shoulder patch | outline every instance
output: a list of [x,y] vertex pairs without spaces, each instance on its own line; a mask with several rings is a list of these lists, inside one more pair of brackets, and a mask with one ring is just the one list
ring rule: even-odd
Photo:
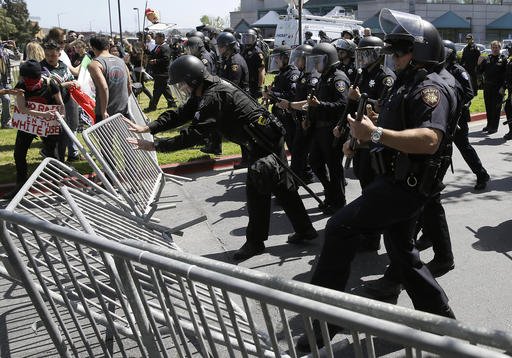
[[311,86],[312,85],[316,85],[318,82],[318,78],[314,77],[312,77],[310,81]]
[[424,103],[433,108],[437,106],[440,100],[440,94],[438,89],[433,87],[428,87],[424,89],[421,92],[422,99]]
[[299,77],[299,75],[297,74],[293,74],[290,78],[290,79],[292,82],[296,82]]
[[341,93],[345,92],[346,89],[345,82],[341,80],[336,82],[335,83],[335,87],[337,91]]
[[231,66],[231,70],[234,72],[238,71],[238,64],[232,64]]
[[207,59],[203,58],[202,60],[203,64],[207,65],[208,63]]
[[384,83],[382,84],[388,87],[392,87],[394,83],[394,79],[391,77],[389,76],[384,78],[382,83]]
[[465,71],[463,71],[461,75],[463,78],[464,79],[467,81],[469,81],[469,77],[467,72]]

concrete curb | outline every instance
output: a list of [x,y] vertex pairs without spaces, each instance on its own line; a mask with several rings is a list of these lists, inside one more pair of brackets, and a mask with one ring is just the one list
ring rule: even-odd
[[[234,164],[240,162],[241,158],[238,154],[233,156],[225,156],[213,159],[199,160],[183,163],[168,164],[161,166],[163,172],[168,174],[183,175],[213,170],[224,169],[233,167]],[[15,185],[14,183],[9,183],[7,184],[0,184],[0,197],[4,194],[14,189]],[[486,119],[486,113],[477,113],[471,116],[471,122],[479,121],[485,119]],[[91,175],[86,175],[84,176],[88,177]]]

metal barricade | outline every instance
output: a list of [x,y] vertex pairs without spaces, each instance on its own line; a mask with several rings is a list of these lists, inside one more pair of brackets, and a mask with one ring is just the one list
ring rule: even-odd
[[[117,310],[127,316],[101,322],[113,331],[131,337],[142,354],[153,357],[192,356],[194,347],[204,357],[288,356],[296,357],[301,354],[295,350],[293,336],[305,330],[313,341],[311,320],[319,320],[327,346],[320,351],[314,350],[311,355],[332,357],[336,354],[374,357],[380,352],[376,348],[384,343],[388,345],[386,352],[408,357],[421,356],[423,352],[456,357],[506,357],[505,352],[512,352],[512,336],[508,333],[495,331],[467,332],[472,339],[462,339],[464,326],[456,321],[361,298],[358,299],[359,312],[323,302],[326,293],[344,303],[350,295],[305,284],[297,284],[292,281],[175,251],[165,251],[147,244],[136,248],[133,241],[121,243],[0,210],[0,220],[4,220],[2,234],[4,244],[15,258],[18,245],[24,246],[27,236],[40,237],[42,232],[51,237],[56,248],[65,243],[70,247],[95,250],[103,257],[111,254],[115,262],[115,277],[119,279],[119,287],[114,285],[112,289],[121,296],[108,297],[119,305]],[[35,298],[30,295],[56,344],[64,354],[71,331],[50,314],[52,297],[61,295],[50,293]],[[407,325],[378,317],[379,312],[398,308],[396,316],[408,316],[410,323],[422,315],[425,321],[429,320],[433,323],[428,332],[411,324]],[[36,260],[29,260],[31,266],[15,261],[14,266],[20,266],[25,285],[37,279],[41,286],[58,286],[51,282],[41,281],[37,275]],[[329,344],[327,323],[343,327],[349,332],[346,338],[333,344]],[[109,262],[105,259],[105,269],[97,268],[97,274],[114,272]],[[438,327],[452,322],[452,332],[439,331]],[[98,316],[111,315],[113,311],[101,312],[96,304],[95,312]],[[90,303],[81,301],[67,309],[74,310]],[[123,331],[118,323],[124,318],[130,327]],[[232,302],[241,302],[244,312],[237,311]],[[74,291],[64,291],[68,297],[75,299]],[[69,273],[65,278],[70,282],[75,282]],[[85,277],[79,266],[74,269]],[[365,309],[375,314],[361,314]],[[130,304],[129,308],[122,307],[121,303]],[[73,353],[80,348],[75,344]],[[9,234],[7,227],[16,235]],[[61,304],[53,299],[54,305]]]
[[84,140],[118,192],[128,204],[136,215],[148,219],[152,216],[157,207],[157,203],[167,178],[181,185],[177,179],[184,180],[191,180],[183,177],[171,176],[164,174],[156,161],[154,154],[150,152],[135,149],[125,140],[130,137],[141,138],[141,135],[129,131],[124,117],[120,114],[116,114],[87,129],[83,133]]

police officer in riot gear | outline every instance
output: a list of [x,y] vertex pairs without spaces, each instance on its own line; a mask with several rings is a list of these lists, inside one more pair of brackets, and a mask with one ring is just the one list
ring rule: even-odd
[[[221,60],[219,68],[217,73],[219,77],[229,80],[245,91],[249,92],[249,72],[246,61],[238,52],[238,43],[233,33],[229,32],[221,32],[217,37],[217,48],[218,54]],[[234,168],[238,169],[246,167],[248,163],[245,146],[241,146],[242,155],[242,159],[241,163],[235,164]],[[214,150],[220,146],[220,136],[212,135],[211,142]]]
[[[294,65],[289,63],[291,48],[288,46],[279,46],[274,49],[272,54],[269,59],[269,73],[277,73],[269,89],[269,93],[264,93],[265,98],[275,97],[289,101],[292,101],[295,97],[296,83],[300,74],[299,70]],[[272,107],[272,112],[281,122],[286,130],[285,141],[293,157],[293,145],[295,130],[295,125],[290,108],[281,108],[277,105]]]
[[[392,70],[383,65],[384,57],[381,51],[384,45],[383,41],[379,38],[374,36],[368,36],[361,39],[355,51],[355,66],[358,70],[357,78],[350,88],[348,93],[349,103],[352,109],[349,113],[354,113],[356,109],[362,93],[366,93],[368,97],[368,102],[374,112],[379,112],[383,101],[388,95],[394,83],[395,75]],[[366,143],[358,146],[353,156],[353,167],[355,176],[358,178],[362,190],[374,180],[375,175],[370,163],[370,150],[368,144]],[[380,233],[366,234],[365,239],[361,241],[359,249],[363,251],[374,251],[379,249],[380,237]]]
[[300,73],[296,83],[295,92],[295,96],[292,102],[285,99],[275,105],[280,108],[285,109],[291,109],[292,116],[295,122],[295,133],[293,145],[293,154],[291,160],[291,169],[300,176],[307,183],[313,181],[313,174],[308,163],[308,157],[310,152],[312,140],[312,133],[310,120],[307,114],[302,108],[307,102],[307,98],[316,88],[320,74],[317,71],[309,73],[305,71],[306,63],[306,57],[312,53],[313,47],[309,45],[305,44],[293,49],[291,53],[289,63],[297,67]]
[[194,56],[200,59],[203,63],[210,74],[214,75],[216,74],[216,70],[214,61],[209,52],[205,49],[203,41],[199,37],[191,36],[187,41],[185,45],[185,49],[186,53]]
[[306,31],[305,33],[305,37],[304,44],[309,45],[313,47],[316,45],[316,41],[312,39],[313,34],[312,33],[311,31]]
[[446,53],[446,68],[455,78],[463,88],[464,97],[463,100],[464,104],[461,115],[458,122],[458,128],[454,136],[453,141],[459,150],[463,158],[477,178],[477,182],[474,188],[476,190],[484,190],[490,178],[486,170],[483,166],[479,157],[472,145],[469,143],[468,136],[469,129],[467,124],[470,120],[470,115],[469,108],[474,95],[471,78],[465,69],[457,63],[455,44],[448,40],[443,40]]
[[249,220],[246,231],[246,242],[234,255],[234,259],[243,260],[263,252],[265,248],[264,242],[268,237],[270,217],[270,202],[272,193],[281,200],[283,208],[296,232],[288,237],[288,242],[295,243],[316,238],[317,234],[310,221],[292,178],[275,159],[275,154],[286,162],[283,141],[283,131],[280,122],[246,93],[229,82],[208,73],[200,59],[186,54],[173,62],[170,67],[170,83],[175,85],[190,96],[189,100],[169,117],[152,122],[147,126],[130,125],[133,131],[140,133],[149,132],[153,134],[178,127],[193,118],[193,123],[176,137],[159,140],[154,143],[134,138],[129,141],[141,149],[164,151],[173,151],[199,144],[207,133],[218,130],[228,139],[247,148],[248,152],[249,168],[246,181],[247,205]]
[[179,34],[173,34],[170,39],[171,60],[172,61],[173,61],[180,56],[184,54],[184,50],[181,39],[181,35]]
[[309,114],[313,139],[310,157],[310,164],[313,171],[323,185],[326,205],[322,208],[325,214],[331,214],[346,203],[343,181],[344,181],[343,168],[341,164],[341,152],[332,149],[332,144],[334,139],[333,130],[348,101],[347,96],[350,83],[346,75],[336,67],[339,62],[336,49],[330,43],[320,43],[313,48],[311,55],[306,57],[306,72],[310,73],[316,71],[322,74],[319,78],[315,95],[307,100]]
[[[444,58],[444,48],[437,30],[429,23],[415,15],[384,9],[380,12],[380,23],[385,34],[386,50],[393,53],[397,75],[396,81],[380,112],[377,126],[365,115],[360,123],[348,116],[352,134],[360,141],[371,141],[373,148],[371,155],[378,175],[373,182],[364,189],[362,195],[334,214],[328,221],[325,231],[325,242],[312,278],[313,284],[339,290],[345,290],[350,271],[350,266],[356,251],[359,234],[368,232],[385,231],[384,238],[390,261],[394,265],[416,309],[448,317],[455,317],[448,304],[448,298],[428,269],[421,261],[417,250],[412,243],[418,216],[429,197],[437,191],[446,164],[444,160],[440,160],[446,148],[444,141],[456,112],[457,98],[454,91],[455,79],[447,73],[441,77],[438,73]],[[301,351],[310,349],[307,338],[302,335],[297,344]],[[316,345],[324,345],[319,325],[315,320]],[[337,327],[330,326],[329,337],[336,335]]]
[[349,40],[353,40],[354,38],[353,32],[350,30],[343,30],[341,34],[341,37],[344,39]]
[[487,58],[479,57],[477,67],[479,72],[483,74],[484,80],[484,97],[487,119],[487,124],[483,129],[483,131],[487,131],[488,134],[496,133],[499,125],[499,119],[501,115],[501,111],[505,88],[505,76],[507,60],[506,56],[500,54],[501,46],[500,41],[493,41],[491,44],[491,54],[489,54]]
[[344,72],[349,79],[352,84],[355,80],[356,74],[356,70],[354,58],[355,54],[356,44],[352,40],[340,39],[336,41],[335,46],[338,52],[339,64],[338,69]]
[[257,46],[258,38],[257,31],[250,29],[245,33],[241,33],[241,44],[243,47],[242,56],[245,60],[247,64],[249,73],[249,90],[252,97],[257,99],[262,96],[262,87],[265,81],[265,63],[263,51]]

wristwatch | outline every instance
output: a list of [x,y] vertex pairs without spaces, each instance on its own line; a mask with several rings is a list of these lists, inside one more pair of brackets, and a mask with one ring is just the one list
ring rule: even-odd
[[379,143],[382,135],[383,133],[383,128],[379,127],[376,127],[375,130],[372,131],[371,136],[371,141],[374,143]]

